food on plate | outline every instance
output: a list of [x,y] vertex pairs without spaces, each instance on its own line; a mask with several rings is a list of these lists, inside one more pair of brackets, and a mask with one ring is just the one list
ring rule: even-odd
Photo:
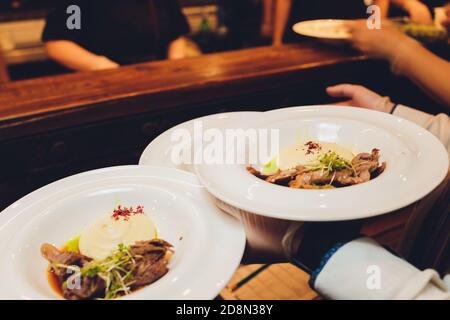
[[144,214],[143,207],[139,205],[136,209],[119,206],[111,214],[99,219],[91,225],[87,226],[79,236],[69,240],[63,248],[59,249],[50,244],[42,244],[41,253],[50,264],[48,271],[50,284],[65,298],[71,300],[94,299],[114,299],[155,282],[168,272],[168,262],[173,252],[172,245],[165,241],[157,238],[156,228],[151,220]]
[[270,183],[300,189],[326,189],[343,187],[363,183],[375,178],[385,170],[387,162],[379,163],[380,153],[379,149],[373,149],[371,153],[361,153],[354,155],[351,151],[340,145],[332,143],[309,141],[308,142],[295,145],[283,151],[260,171],[252,167],[247,167],[248,172],[257,177]]
[[86,227],[82,232],[79,239],[79,248],[81,253],[91,258],[99,260],[105,258],[120,244],[127,246],[131,245],[140,240],[149,240],[157,237],[157,231],[155,225],[148,216],[144,214],[143,207],[139,206],[136,208],[125,208],[119,205],[111,215],[106,215],[99,218],[92,224]]
[[350,37],[350,30],[349,21],[345,20],[313,20],[309,21],[300,22],[293,27],[295,31],[303,35],[319,37],[328,38],[345,39]]
[[418,40],[427,43],[439,42],[443,42],[448,41],[449,35],[444,28],[439,28],[434,25],[428,25],[413,23],[414,22],[410,22],[399,25],[399,29],[405,34]]

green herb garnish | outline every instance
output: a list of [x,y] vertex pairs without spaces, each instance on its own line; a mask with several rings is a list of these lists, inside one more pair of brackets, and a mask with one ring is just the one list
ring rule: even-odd
[[133,283],[133,275],[136,265],[135,261],[128,247],[120,243],[117,250],[113,251],[111,255],[102,260],[96,261],[92,261],[86,265],[81,270],[81,275],[92,278],[97,276],[104,280],[106,288],[105,291],[105,300],[114,299],[120,296],[131,292],[131,286]]
[[79,251],[79,244],[80,236],[78,236],[66,242],[65,247],[66,251],[70,252],[74,252],[78,253]]
[[349,169],[353,170],[353,167],[351,163],[345,159],[341,157],[334,151],[329,151],[318,159],[317,161],[305,167],[309,170],[314,171],[322,170],[322,175],[328,175],[335,171],[345,169]]

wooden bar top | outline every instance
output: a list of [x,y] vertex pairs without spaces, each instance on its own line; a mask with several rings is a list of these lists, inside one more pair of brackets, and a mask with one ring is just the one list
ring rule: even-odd
[[122,67],[116,70],[76,73],[0,84],[0,140],[10,139],[35,134],[47,130],[57,129],[147,112],[177,108],[195,103],[202,103],[216,99],[248,94],[254,91],[264,89],[260,86],[283,86],[283,81],[304,75],[306,82],[315,70],[326,71],[328,67],[359,61],[365,61],[365,57],[347,48],[329,47],[316,44],[305,43],[300,45],[287,45],[279,47],[264,47],[207,55],[197,58],[174,61],[158,61]]

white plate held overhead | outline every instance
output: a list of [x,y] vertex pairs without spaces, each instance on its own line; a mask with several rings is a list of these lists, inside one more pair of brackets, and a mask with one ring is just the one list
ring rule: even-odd
[[46,276],[47,261],[40,255],[40,246],[44,243],[50,243],[60,247],[67,241],[80,233],[84,227],[98,218],[112,211],[117,205],[132,206],[143,205],[145,213],[155,222],[159,232],[159,237],[173,244],[175,252],[169,263],[169,272],[158,281],[121,299],[214,299],[225,286],[240,263],[245,245],[245,234],[240,222],[218,210],[210,196],[200,184],[195,176],[186,172],[168,168],[137,166],[125,166],[97,170],[77,175],[55,182],[28,195],[0,213],[0,284],[0,299],[56,299],[61,298],[51,289]]
[[348,25],[353,20],[322,19],[324,20],[315,20],[305,21],[297,23],[293,26],[293,31],[298,34],[309,37],[316,38],[321,40],[332,41],[347,41],[351,36],[349,30]]
[[[296,189],[271,184],[248,173],[244,164],[200,164],[195,166],[196,173],[203,185],[217,198],[230,205],[252,213],[275,218],[304,221],[333,221],[366,218],[394,211],[420,200],[440,184],[447,174],[449,164],[446,150],[439,140],[426,130],[411,122],[389,114],[359,108],[328,106],[311,106],[280,109],[264,113],[261,119],[248,123],[244,128],[267,129],[279,130],[280,150],[298,142],[299,135],[310,140],[335,143],[345,146],[356,152],[369,152],[374,148],[379,149],[382,156],[381,161],[387,161],[387,168],[380,176],[368,182],[343,188],[314,190]],[[277,154],[272,154],[266,160],[272,159]]]

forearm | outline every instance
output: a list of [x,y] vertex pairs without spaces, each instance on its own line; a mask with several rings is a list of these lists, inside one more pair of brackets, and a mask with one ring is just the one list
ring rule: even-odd
[[273,2],[277,0],[264,0],[263,3],[263,23],[270,24],[274,23],[273,22]]
[[395,110],[393,114],[395,115],[413,122],[421,126],[429,131],[439,139],[447,150],[450,158],[450,119],[447,115],[442,113],[437,115],[431,115],[421,111],[410,108],[405,106],[399,105]]
[[275,13],[274,30],[273,45],[281,45],[283,41],[283,37],[285,32],[286,26],[289,19],[291,6],[292,4],[292,0],[276,0]]
[[81,71],[87,71],[101,69],[99,61],[104,58],[97,55],[83,48],[77,44],[71,41],[63,40],[57,40],[55,41],[49,41],[45,44],[45,48],[48,56],[62,65],[72,70]]
[[395,256],[369,238],[361,238],[345,244],[340,247],[326,259],[322,268],[313,273],[311,281],[314,288],[324,296],[333,299],[443,299],[450,299],[450,294],[445,284],[434,270],[420,271],[409,263]]
[[432,97],[437,100],[450,110],[450,63],[432,53],[415,41],[409,40],[404,43],[395,54],[391,61],[394,71],[407,77],[419,86]]
[[375,0],[374,3],[374,5],[377,5],[380,9],[381,13],[381,17],[383,18],[388,17],[389,10],[390,6],[390,0]]

